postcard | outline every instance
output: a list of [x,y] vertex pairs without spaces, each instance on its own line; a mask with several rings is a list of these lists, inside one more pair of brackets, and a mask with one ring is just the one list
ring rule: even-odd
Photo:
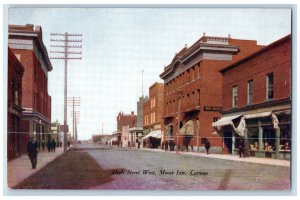
[[176,191],[180,190],[201,191],[290,191],[292,186],[291,162],[293,149],[292,112],[292,55],[292,8],[286,7],[253,8],[241,7],[161,7],[157,6],[105,7],[15,6],[8,7],[7,38],[7,70],[5,86],[7,90],[7,132],[5,136],[7,161],[7,187],[10,191],[31,189],[59,190],[145,190]]

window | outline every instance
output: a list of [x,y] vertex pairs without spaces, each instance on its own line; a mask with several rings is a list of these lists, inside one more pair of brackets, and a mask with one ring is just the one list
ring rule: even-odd
[[194,81],[194,66],[191,70],[191,81]]
[[16,105],[19,105],[19,99],[18,90],[15,90],[14,93],[14,100]]
[[169,104],[167,102],[166,107],[166,111],[168,115],[169,113]]
[[187,94],[187,105],[189,108],[190,104],[190,96],[191,95]]
[[232,91],[232,107],[236,107],[237,106],[238,96],[238,87],[237,86],[233,86]]
[[266,79],[267,83],[267,89],[266,87],[267,91],[267,100],[269,100],[273,99],[274,93],[273,81],[274,77],[273,78],[273,73],[267,75],[267,81]]
[[253,96],[253,80],[249,80],[251,81],[248,81],[248,91],[247,104],[252,104]]
[[200,106],[200,89],[198,89],[197,92],[197,106]]
[[200,63],[197,67],[197,78],[200,78]]
[[155,98],[151,98],[151,109],[155,107]]

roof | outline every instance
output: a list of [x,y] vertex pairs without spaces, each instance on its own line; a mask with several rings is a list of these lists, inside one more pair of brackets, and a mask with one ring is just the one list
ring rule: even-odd
[[35,26],[31,24],[21,25],[13,25],[11,24],[10,23],[8,33],[9,31],[9,38],[23,39],[25,36],[25,38],[29,38],[35,41],[40,51],[46,66],[47,70],[50,71],[53,69],[52,65],[49,58],[47,50],[42,40],[42,30],[41,26]]
[[231,51],[232,53],[236,53],[236,51],[239,51],[239,46],[229,44],[229,41],[232,40],[230,36],[226,37],[205,36],[205,35],[199,39],[190,47],[185,46],[180,52],[176,54],[171,63],[167,66],[165,66],[164,70],[160,75],[160,76],[163,80],[165,76],[174,70],[174,66],[179,62],[180,63],[178,64],[187,62],[199,51],[209,50],[208,51],[214,50],[218,50],[223,51],[224,49],[228,49],[225,51]]
[[242,63],[247,61],[257,56],[258,55],[263,53],[277,45],[290,39],[291,39],[291,34],[288,35],[268,45],[253,53],[248,56],[247,56],[236,62],[226,67],[219,71],[222,73],[223,73],[237,66]]

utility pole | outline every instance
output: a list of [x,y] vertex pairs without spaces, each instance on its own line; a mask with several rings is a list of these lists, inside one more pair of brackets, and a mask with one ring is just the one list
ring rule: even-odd
[[72,117],[73,121],[72,126],[73,139],[75,140],[75,143],[77,143],[77,137],[75,128],[76,120],[76,116],[75,116],[77,111],[75,111],[75,106],[80,106],[80,97],[71,97],[73,98],[68,98],[67,100],[67,104],[68,106],[72,106],[73,110],[71,113],[72,113]]
[[75,113],[75,138],[76,144],[78,141],[77,126],[77,124],[79,124],[80,111],[74,111]]
[[[80,52],[70,51],[70,49],[75,48],[83,49],[82,48],[82,40],[80,39],[68,39],[71,37],[82,37],[82,34],[71,34],[67,32],[64,33],[51,33],[51,36],[54,38],[49,41],[56,43],[52,45],[49,46],[53,48],[58,48],[61,50],[54,50],[49,52],[52,53],[57,53],[63,56],[58,57],[50,57],[50,59],[63,59],[64,61],[64,152],[66,152],[67,148],[67,66],[68,60],[75,59],[83,59],[80,57],[69,57],[70,54],[82,54],[81,50]],[[61,37],[58,39],[53,39],[57,37]],[[72,44],[76,44],[77,45],[72,45]]]
[[143,86],[143,74],[144,70],[142,68],[142,96],[144,99]]

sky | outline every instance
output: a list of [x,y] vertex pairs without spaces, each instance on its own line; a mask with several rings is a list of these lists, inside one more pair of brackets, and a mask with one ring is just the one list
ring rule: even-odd
[[[267,45],[291,33],[291,9],[273,9],[259,8],[255,9],[245,8],[241,9],[233,8],[223,9],[219,8],[87,8],[28,8],[9,8],[8,17],[8,23],[21,25],[30,24],[42,26],[44,43],[50,56],[57,56],[50,53],[50,33],[79,33],[83,35],[82,60],[68,61],[68,97],[81,97],[81,105],[75,109],[81,112],[78,127],[78,139],[89,139],[94,134],[100,134],[102,130],[106,134],[110,134],[117,129],[116,117],[120,111],[125,113],[136,112],[137,101],[142,94],[142,70],[144,70],[144,95],[148,95],[149,87],[156,82],[163,82],[159,76],[163,71],[164,67],[170,63],[177,52],[181,50],[186,43],[189,47],[204,34],[211,36],[227,37],[229,33],[232,38],[255,40],[261,45]],[[48,75],[48,92],[52,99],[52,121],[63,123],[64,75],[64,62],[60,60],[51,60],[53,69]],[[68,123],[72,127],[71,108],[68,105]]]

